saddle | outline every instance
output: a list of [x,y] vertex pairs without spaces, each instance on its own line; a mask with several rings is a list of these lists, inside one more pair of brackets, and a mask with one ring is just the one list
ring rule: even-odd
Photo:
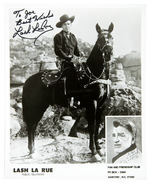
[[[45,86],[48,87],[53,84],[54,84],[61,79],[63,79],[65,76],[65,72],[67,69],[67,68],[63,70],[54,69],[56,70],[45,70],[42,74],[41,79]],[[85,67],[85,65],[80,63],[77,64],[75,68],[76,68],[76,72],[77,74],[78,80],[82,80],[85,75],[84,72],[85,72],[83,68]]]
[[41,79],[45,86],[49,87],[50,85],[55,84],[60,78],[61,80],[62,72],[58,70],[47,70],[43,72],[41,78]]

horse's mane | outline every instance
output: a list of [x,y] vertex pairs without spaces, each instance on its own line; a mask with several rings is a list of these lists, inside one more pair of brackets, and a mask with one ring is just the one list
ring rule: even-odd
[[101,74],[103,70],[103,66],[104,60],[102,54],[102,53],[99,48],[98,43],[96,42],[90,54],[89,58],[88,58],[86,63],[89,68],[93,74],[97,77]]

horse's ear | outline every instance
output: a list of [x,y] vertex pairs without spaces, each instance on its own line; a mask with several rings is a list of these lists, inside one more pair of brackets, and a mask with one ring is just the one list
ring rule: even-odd
[[114,28],[114,24],[112,22],[109,26],[108,31],[111,33],[112,32]]
[[96,27],[96,31],[100,34],[101,33],[101,29],[99,25],[98,24],[97,22]]

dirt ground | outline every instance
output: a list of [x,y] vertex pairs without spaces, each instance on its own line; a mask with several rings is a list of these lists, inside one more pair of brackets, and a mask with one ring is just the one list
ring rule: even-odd
[[100,157],[99,155],[92,157],[88,146],[89,142],[89,140],[88,139],[80,138],[76,138],[65,136],[59,136],[55,139],[52,139],[47,137],[45,138],[40,138],[36,137],[35,142],[35,147],[36,151],[33,155],[29,155],[28,147],[27,142],[27,138],[16,138],[13,140],[11,140],[10,147],[10,161],[11,163],[20,164],[34,164],[32,163],[39,164],[62,163],[104,163],[105,161],[105,139],[102,139],[100,143],[101,145],[101,151],[103,155]]

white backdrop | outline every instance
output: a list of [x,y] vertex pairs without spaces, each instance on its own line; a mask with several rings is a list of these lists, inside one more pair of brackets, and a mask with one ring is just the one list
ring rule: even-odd
[[[149,22],[150,14],[150,7],[149,2],[145,0],[137,1],[139,0],[113,1],[101,1],[99,0],[95,2],[98,4],[94,4],[94,0],[92,2],[77,0],[72,4],[70,0],[65,0],[61,1],[55,0],[55,3],[53,0],[53,6],[72,7],[76,3],[75,7],[81,6],[91,7],[95,7],[110,6],[110,4],[115,7],[121,4],[124,6],[127,5],[142,3],[140,4],[146,4],[146,11],[143,23],[142,24],[143,35],[142,42],[142,59],[143,57],[142,70],[143,82],[142,86],[143,90],[143,137],[144,144],[143,145],[145,152],[145,162],[146,168],[142,169],[142,171],[147,172],[147,176],[145,180],[140,180],[140,182],[150,182],[150,176],[149,172],[150,168],[150,159],[149,152],[150,154],[149,143],[150,135],[149,131],[150,127],[149,108],[149,102],[150,84],[149,80],[150,76],[149,74],[150,58],[150,51],[149,53],[150,43],[149,44],[150,36],[149,37],[150,30],[150,20]],[[7,145],[8,139],[6,135],[7,129],[7,125],[5,125],[9,123],[9,64],[9,53],[8,49],[9,47],[8,43],[9,37],[9,26],[8,22],[9,17],[7,9],[10,6],[16,7],[18,2],[22,6],[26,6],[25,3],[30,3],[34,7],[41,7],[40,2],[43,6],[44,1],[28,0],[21,2],[18,0],[14,1],[10,1],[5,0],[0,8],[0,17],[2,21],[2,26],[0,30],[1,40],[1,54],[2,58],[1,63],[0,82],[2,85],[0,92],[1,109],[0,107],[1,127],[0,137],[1,141],[0,162],[1,182],[20,182],[20,179],[4,179],[4,170],[9,170],[6,163],[8,147]],[[102,165],[100,169],[93,165],[94,169],[91,167],[84,168],[82,167],[78,169],[79,165],[74,170],[68,166],[69,167],[70,177],[74,177],[78,174],[78,170],[83,169],[85,177],[81,177],[80,181],[93,182],[108,182],[114,180],[105,180],[100,178],[102,174],[105,176],[106,170]],[[122,40],[122,34],[120,38],[115,38],[118,34],[116,36],[114,35],[115,40],[115,44],[118,45],[118,50],[123,49],[124,53],[126,46],[122,49],[123,46],[121,45],[126,45],[126,43],[121,42],[126,40],[125,38]],[[65,171],[65,167],[62,167],[62,169],[59,169],[60,174],[58,174],[59,178],[61,178],[61,182],[73,182],[73,179],[66,181],[63,175]],[[113,21],[109,16],[108,22],[103,20],[98,21],[102,27],[109,24],[110,19]],[[94,31],[92,24],[90,27],[89,33],[94,36],[95,34],[95,39],[93,36],[93,42],[96,38],[95,32],[91,33]],[[135,37],[135,42],[137,41],[137,50],[140,50],[140,38]],[[45,179],[44,178],[44,182],[60,182],[60,180],[56,180],[57,176],[56,174],[55,180]],[[79,31],[78,36],[82,38],[86,41],[88,36],[83,34],[83,36]],[[140,35],[139,29],[135,28],[133,32],[136,35]],[[114,31],[123,32],[118,30],[122,26],[117,26],[117,23]],[[51,2],[48,0],[44,2],[49,6],[47,7],[51,7]],[[132,12],[128,18],[128,22],[133,19]],[[76,25],[78,21],[78,14],[76,17],[76,23],[74,23],[74,27],[78,28]],[[57,21],[63,12],[57,13]],[[35,182],[39,182],[43,181],[39,178],[37,176]],[[25,182],[30,181],[22,177],[21,182]],[[94,174],[97,175],[95,180],[93,181],[93,177],[90,177]],[[138,20],[138,26],[140,26],[140,21]],[[71,9],[71,14],[75,14]],[[134,182],[134,180],[131,180],[127,182]],[[76,29],[77,32],[82,29]],[[136,47],[135,44],[131,49]],[[120,39],[121,40],[120,46],[119,43]],[[119,182],[125,182],[120,180],[119,180]],[[133,22],[130,24],[129,22],[130,27]],[[119,55],[121,52],[119,50]],[[132,38],[129,40],[132,41]],[[139,33],[135,32],[139,31]],[[116,180],[113,181],[116,182]]]

